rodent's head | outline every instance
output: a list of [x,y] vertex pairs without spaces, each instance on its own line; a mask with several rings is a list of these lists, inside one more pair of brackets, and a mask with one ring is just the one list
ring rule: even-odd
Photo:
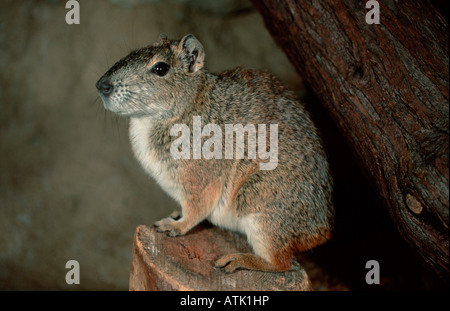
[[195,97],[199,86],[202,82],[205,74],[204,65],[205,52],[202,45],[193,35],[189,34],[178,41],[170,40],[164,35],[160,35],[160,41],[149,46],[134,51],[119,61],[100,78],[96,85],[97,89],[106,109],[118,114],[126,116],[151,116],[159,119],[178,115]]

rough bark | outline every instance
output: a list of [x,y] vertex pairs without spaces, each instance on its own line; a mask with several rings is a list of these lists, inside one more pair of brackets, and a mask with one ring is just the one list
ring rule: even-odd
[[255,7],[260,11],[271,34],[296,68],[324,105],[353,149],[367,174],[384,200],[402,235],[441,276],[449,278],[449,238],[448,234],[449,212],[448,163],[449,147],[449,89],[448,24],[427,1],[404,1],[380,0],[380,24],[367,24],[365,18],[368,11],[365,7],[366,1],[342,0],[301,1],[285,0],[253,0]]
[[244,291],[275,291],[279,290],[286,291],[302,291],[311,290],[311,283],[305,270],[295,261],[291,270],[283,273],[270,273],[257,271],[239,270],[229,274],[214,268],[214,262],[221,256],[229,253],[244,252],[252,252],[244,238],[240,235],[211,226],[206,223],[202,223],[196,227],[185,236],[169,237],[165,234],[156,232],[155,227],[139,226],[135,233],[129,289],[134,291],[151,290],[214,291],[221,290]]

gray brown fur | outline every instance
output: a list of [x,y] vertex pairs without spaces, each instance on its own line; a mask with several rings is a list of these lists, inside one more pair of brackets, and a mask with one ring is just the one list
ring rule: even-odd
[[[215,75],[208,72],[204,65],[205,54],[201,43],[191,34],[178,41],[169,40],[164,36],[155,44],[135,51],[118,62],[98,81],[97,86],[106,108],[118,114],[130,117],[130,139],[136,156],[144,168],[181,206],[181,218],[177,219],[176,214],[155,223],[159,231],[175,236],[185,234],[197,224],[206,219],[219,226],[245,233],[256,254],[226,254],[215,263],[230,273],[238,268],[268,271],[284,271],[289,269],[293,252],[310,249],[329,240],[333,225],[332,182],[326,157],[318,133],[309,116],[292,92],[287,89],[272,75],[254,70],[247,70],[240,67]],[[188,124],[192,130],[193,116],[202,116],[202,126],[209,123],[223,124],[278,124],[278,166],[273,170],[259,170],[259,159],[229,160],[222,159],[174,160],[170,153],[170,145],[177,138],[169,135],[171,127],[175,124]],[[165,62],[171,66],[166,76],[160,77],[149,71],[157,61]],[[102,91],[102,86],[109,85],[113,88]]]

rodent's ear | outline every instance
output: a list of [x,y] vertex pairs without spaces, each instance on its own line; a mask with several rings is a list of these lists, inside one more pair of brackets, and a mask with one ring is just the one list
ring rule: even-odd
[[205,53],[202,45],[192,34],[188,34],[182,38],[178,45],[177,50],[179,54],[178,56],[183,63],[185,67],[189,73],[194,73],[203,68],[204,66]]

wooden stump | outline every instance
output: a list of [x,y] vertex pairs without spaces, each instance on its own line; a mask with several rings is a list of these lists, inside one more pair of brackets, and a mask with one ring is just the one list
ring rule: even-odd
[[185,236],[169,237],[165,234],[156,232],[154,227],[141,225],[136,228],[133,246],[133,255],[131,269],[129,289],[133,291],[152,290],[224,291],[228,290],[239,291],[267,290],[274,291],[280,290],[287,291],[291,290],[304,291],[312,289],[310,281],[304,269],[296,261],[289,272],[281,273],[271,273],[256,271],[239,270],[229,275],[222,270],[214,268],[214,262],[224,254],[239,252],[251,252],[250,247],[243,236],[220,229],[205,222],[195,228]]

